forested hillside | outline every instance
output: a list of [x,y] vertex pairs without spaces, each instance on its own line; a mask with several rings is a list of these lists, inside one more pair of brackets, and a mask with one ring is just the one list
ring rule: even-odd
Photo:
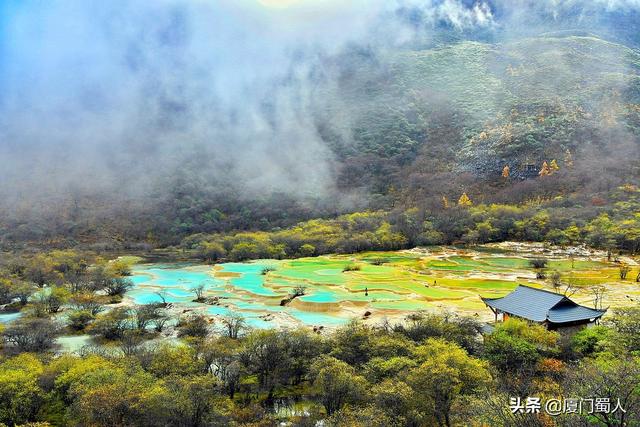
[[[197,233],[223,233],[241,230],[270,230],[317,217],[331,218],[343,213],[366,210],[400,212],[416,208],[439,217],[448,204],[454,205],[464,192],[475,203],[520,205],[532,210],[561,205],[575,219],[588,222],[626,199],[612,195],[615,188],[637,186],[640,172],[640,52],[589,34],[564,33],[497,43],[461,41],[424,48],[414,47],[388,51],[352,46],[335,55],[316,59],[304,79],[313,85],[302,87],[301,78],[293,76],[286,84],[292,91],[305,91],[313,129],[333,154],[329,155],[334,183],[326,182],[327,192],[298,194],[274,187],[256,194],[247,183],[209,169],[197,156],[153,182],[146,194],[130,194],[124,184],[119,191],[84,191],[73,188],[56,189],[34,203],[29,197],[2,204],[2,240],[5,245],[37,240],[60,246],[83,244],[103,248],[122,248],[143,243],[155,246],[177,244],[183,237]],[[275,114],[276,108],[265,99],[264,115]],[[545,161],[551,173],[541,172]]]
[[[464,42],[433,49],[400,53],[371,64],[372,57],[351,66],[353,71],[338,90],[350,117],[357,117],[353,127],[341,133],[353,134],[353,144],[328,138],[344,160],[343,184],[347,187],[359,183],[373,191],[388,195],[391,185],[397,190],[419,186],[438,190],[442,195],[465,188],[481,177],[480,185],[493,185],[499,182],[504,166],[510,166],[510,178],[532,177],[523,172],[524,165],[533,164],[538,172],[544,162],[556,159],[559,165],[574,167],[596,175],[599,168],[637,158],[640,55],[635,51],[597,38],[568,36],[527,39],[512,43],[492,45],[474,42]],[[627,179],[637,178],[638,162],[620,168]]]

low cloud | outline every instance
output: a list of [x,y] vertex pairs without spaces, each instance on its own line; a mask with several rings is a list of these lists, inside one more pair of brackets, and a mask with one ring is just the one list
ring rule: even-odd
[[[336,157],[317,132],[314,117],[323,95],[336,77],[324,72],[322,59],[341,53],[347,46],[363,46],[374,52],[391,49],[416,40],[426,43],[444,27],[456,31],[507,31],[523,23],[527,13],[552,13],[556,16],[571,8],[614,10],[639,7],[636,0],[577,2],[573,1],[521,2],[514,6],[502,1],[432,0],[302,1],[288,8],[267,8],[254,1],[159,0],[153,1],[110,1],[8,2],[4,5],[1,40],[4,62],[0,70],[0,177],[4,201],[78,192],[84,194],[116,192],[142,198],[159,182],[168,182],[185,167],[210,181],[237,185],[248,198],[279,189],[293,196],[330,197],[335,191]],[[337,115],[334,122],[349,125],[349,118]]]

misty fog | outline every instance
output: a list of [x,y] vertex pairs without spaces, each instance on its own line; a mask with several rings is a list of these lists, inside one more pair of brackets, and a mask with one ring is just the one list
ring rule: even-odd
[[[163,0],[159,1],[6,1],[0,8],[0,192],[4,207],[18,205],[25,209],[43,209],[57,197],[108,194],[139,201],[168,187],[186,170],[201,181],[250,199],[276,191],[298,198],[335,199],[338,158],[318,130],[317,117],[324,117],[346,145],[351,140],[351,110],[341,108],[337,67],[328,66],[335,57],[360,48],[375,60],[391,50],[435,47],[446,37],[498,43],[560,29],[586,28],[604,37],[624,39],[628,29],[612,27],[607,19],[622,13],[627,17],[638,16],[640,1],[521,1],[421,0],[366,1],[308,0],[299,2],[208,0]],[[341,194],[344,200],[356,202],[357,194]]]

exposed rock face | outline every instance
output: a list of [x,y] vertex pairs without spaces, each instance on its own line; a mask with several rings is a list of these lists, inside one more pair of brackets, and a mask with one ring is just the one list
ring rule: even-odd
[[471,173],[484,179],[492,179],[496,180],[500,178],[505,166],[509,166],[509,179],[514,180],[520,180],[533,179],[539,176],[540,166],[525,159],[519,159],[515,158],[509,159],[492,157],[490,153],[474,153],[468,161],[460,164],[460,170],[466,172]]

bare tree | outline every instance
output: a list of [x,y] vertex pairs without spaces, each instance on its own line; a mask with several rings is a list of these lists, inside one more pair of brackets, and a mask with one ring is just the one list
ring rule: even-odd
[[206,338],[210,333],[210,319],[201,314],[192,314],[191,316],[179,319],[177,327],[178,329],[178,337]]
[[91,292],[86,291],[73,295],[70,300],[71,306],[77,310],[82,310],[90,312],[94,316],[105,310],[105,308],[101,301],[101,297]]
[[530,266],[536,271],[536,278],[539,279],[544,279],[546,276],[545,271],[544,271],[547,265],[548,261],[547,259],[541,258],[534,258],[536,259],[531,259],[529,262]]
[[59,325],[47,318],[27,318],[25,319],[19,319],[13,322],[5,329],[3,334],[6,341],[13,344],[19,351],[35,352],[39,352],[47,350],[53,346],[60,331]]
[[380,330],[384,331],[385,333],[389,333],[393,330],[393,326],[390,321],[388,317],[384,316],[379,325]]
[[141,333],[138,331],[125,331],[120,339],[120,348],[126,356],[131,356],[137,354],[138,351],[144,340]]
[[597,309],[602,309],[602,305],[604,297],[606,290],[604,286],[594,286],[596,287],[592,288],[592,292],[594,297],[594,308]]
[[621,264],[619,268],[619,275],[621,280],[626,280],[627,276],[631,269],[627,264]]
[[195,295],[196,297],[196,301],[199,302],[203,301],[204,299],[205,284],[202,283],[192,289],[192,291]]
[[613,426],[625,426],[640,425],[640,395],[636,392],[640,386],[640,367],[636,361],[627,356],[620,355],[605,365],[587,359],[577,367],[568,371],[567,377],[564,381],[564,389],[569,396],[607,396],[613,400],[618,398],[624,411],[619,410],[608,413],[601,413],[577,414],[576,417],[584,417],[569,425],[583,426],[590,425]]
[[154,292],[154,294],[158,296],[161,299],[162,303],[161,301],[162,306],[166,307],[168,304],[166,299],[167,297],[167,291],[163,289],[162,290]]
[[237,339],[240,333],[246,326],[246,322],[244,318],[240,315],[236,313],[232,313],[222,318],[222,323],[224,326],[225,332],[228,337],[233,339]]
[[551,286],[553,287],[556,292],[558,292],[562,285],[561,275],[559,271],[558,272],[557,270],[552,272],[549,278],[550,280]]
[[565,288],[563,292],[563,295],[567,297],[570,297],[575,294],[578,290],[578,288],[574,285],[570,283],[566,283],[565,286]]
[[160,318],[165,317],[161,310],[162,306],[161,304],[146,304],[137,306],[131,309],[131,314],[136,327],[139,331],[143,331],[150,325],[155,323]]
[[306,286],[305,286],[301,284],[294,287],[293,292],[294,297],[302,296],[305,295],[306,290]]
[[154,325],[154,329],[157,333],[162,332],[167,322],[170,318],[169,316],[163,314],[155,319],[154,319],[153,323]]
[[104,289],[108,296],[121,296],[125,294],[128,290],[134,286],[132,280],[123,278],[118,277],[112,278],[104,282]]

